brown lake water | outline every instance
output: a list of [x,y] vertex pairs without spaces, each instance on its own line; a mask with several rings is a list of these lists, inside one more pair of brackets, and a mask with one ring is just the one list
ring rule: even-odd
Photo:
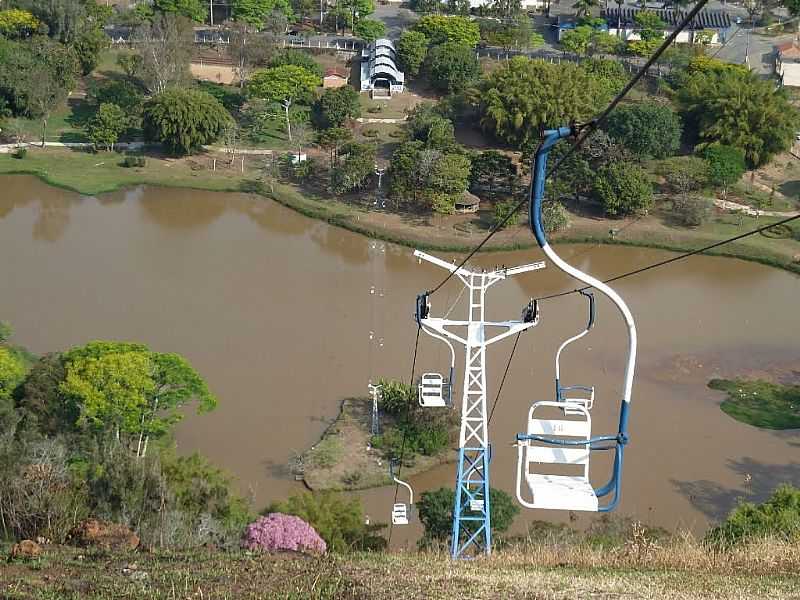
[[[0,176],[0,317],[14,324],[16,341],[37,353],[63,349],[95,339],[139,340],[157,351],[183,353],[198,370],[221,400],[217,412],[187,417],[177,430],[181,451],[198,450],[237,476],[243,492],[252,490],[257,508],[302,488],[287,475],[288,456],[315,443],[346,397],[363,396],[370,377],[409,378],[415,330],[411,315],[416,294],[438,283],[444,271],[414,259],[409,249],[378,242],[303,217],[270,201],[245,195],[141,187],[92,198],[49,187],[28,176]],[[737,423],[718,409],[723,396],[705,387],[710,377],[765,374],[787,380],[800,376],[799,313],[800,277],[745,261],[708,257],[693,258],[616,283],[638,320],[640,351],[619,513],[672,529],[686,526],[699,532],[730,509],[739,498],[763,499],[780,482],[800,483],[800,431],[772,432]],[[516,453],[511,446],[532,402],[552,397],[554,353],[560,342],[581,329],[586,317],[585,301],[577,295],[541,304],[541,325],[523,335],[490,428],[494,450],[492,484],[513,493]],[[562,366],[564,382],[596,385],[595,433],[615,432],[625,347],[624,327],[609,302],[599,301],[597,329],[565,352]],[[496,285],[489,292],[488,319],[516,318],[528,298],[572,288],[568,278],[550,266]],[[562,246],[557,248],[567,260],[603,279],[667,256],[661,251],[622,247]],[[394,487],[359,492],[373,521],[388,521]],[[513,341],[506,340],[488,350],[489,402],[493,400]],[[423,335],[417,370],[445,370],[448,357],[445,348]],[[416,492],[454,483],[456,465],[448,464],[410,480]],[[543,259],[538,250],[482,256],[474,261],[477,266],[512,265]],[[434,314],[446,311],[458,296],[459,285],[452,281],[433,297]],[[526,511],[514,526],[520,532],[531,519],[566,519],[564,514]],[[419,530],[411,526],[393,539],[405,545]],[[606,478],[608,466],[602,459],[594,463],[598,481]],[[453,309],[452,318],[465,318],[465,295]]]

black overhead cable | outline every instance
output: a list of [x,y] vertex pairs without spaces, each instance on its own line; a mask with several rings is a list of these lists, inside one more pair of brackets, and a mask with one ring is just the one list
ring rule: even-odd
[[[684,18],[677,28],[671,33],[651,56],[642,68],[631,78],[621,92],[620,91],[601,114],[591,121],[575,128],[579,132],[575,142],[565,154],[560,157],[550,169],[547,174],[548,178],[552,176],[560,166],[566,160],[581,147],[588,137],[602,124],[636,84],[644,77],[648,70],[678,36],[680,32],[688,26],[703,7],[707,4],[708,0],[699,0],[695,6]],[[488,242],[496,232],[503,228],[518,211],[528,202],[528,198],[522,198],[504,218],[493,226],[485,238],[434,288],[428,294],[433,295]]]
[[[714,243],[697,249],[682,253],[664,260],[612,277],[603,281],[603,283],[609,283],[678,261],[707,251],[715,248],[776,227],[800,219],[800,214],[781,220]],[[546,300],[565,296],[592,288],[590,285],[580,288],[536,298],[536,301]]]
[[516,336],[512,349],[510,353],[504,373],[502,378],[494,401],[488,418],[487,425],[491,423],[494,412],[498,402],[507,376],[510,369],[511,363],[513,358],[522,332],[518,332]]
[[[790,222],[800,219],[800,214],[758,228],[718,242],[690,251],[669,258],[604,280],[603,283],[609,283],[687,258],[707,251],[714,248],[721,246]],[[518,333],[507,363],[505,371],[490,413],[488,423],[490,423],[496,407],[517,346],[520,334]],[[562,297],[590,289],[591,285],[580,288],[536,298],[535,301],[542,301]],[[598,449],[609,449],[607,448],[594,448]]]

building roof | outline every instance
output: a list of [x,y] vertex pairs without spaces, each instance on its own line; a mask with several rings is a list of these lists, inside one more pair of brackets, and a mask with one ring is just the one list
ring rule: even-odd
[[782,59],[800,59],[800,48],[795,41],[792,41],[782,44],[776,46],[776,49]]
[[468,191],[464,191],[462,195],[455,203],[460,206],[472,207],[480,204],[480,198]]
[[325,69],[324,78],[331,77],[338,77],[346,79],[348,78],[347,74],[343,70],[335,67]]
[[376,76],[387,77],[400,84],[404,84],[404,73],[398,70],[396,64],[396,53],[393,43],[389,39],[381,38],[366,46],[362,52],[362,81],[368,78],[373,81]]
[[[725,29],[730,27],[732,22],[729,14],[721,10],[701,10],[687,28],[693,30],[716,29]],[[602,14],[611,27],[616,27],[618,20],[623,27],[637,26],[635,15],[643,10],[636,8],[608,8]],[[689,11],[675,10],[650,10],[658,15],[668,28],[676,28],[687,15]]]

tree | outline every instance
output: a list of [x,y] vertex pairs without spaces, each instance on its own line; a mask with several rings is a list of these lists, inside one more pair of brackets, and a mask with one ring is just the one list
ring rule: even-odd
[[153,5],[156,10],[165,13],[170,13],[184,17],[196,22],[204,22],[208,13],[208,4],[203,0],[154,0]]
[[577,0],[572,6],[576,11],[576,17],[587,17],[591,15],[593,9],[600,6],[599,0]]
[[231,23],[226,27],[229,36],[228,53],[234,63],[239,81],[239,85],[242,90],[253,68],[265,62],[273,50],[275,40],[268,34],[257,34],[245,23]]
[[652,206],[652,186],[646,172],[636,164],[623,162],[617,162],[606,166],[598,173],[594,186],[594,194],[601,203],[606,214],[613,217],[619,217],[636,213],[645,212]]
[[783,0],[782,4],[788,11],[791,17],[796,20],[796,31],[800,31],[800,0]]
[[401,35],[397,45],[397,55],[400,68],[409,76],[414,77],[417,75],[428,51],[428,38],[422,32],[411,30],[406,30]]
[[516,209],[518,203],[512,200],[505,200],[494,204],[494,211],[492,217],[492,226],[495,228],[499,228],[512,227],[518,224],[520,217],[520,211]]
[[477,155],[472,162],[470,180],[470,186],[473,190],[486,192],[491,198],[499,192],[511,193],[517,178],[517,167],[509,156],[496,150],[488,150]]
[[588,26],[580,26],[564,33],[561,38],[560,43],[566,52],[570,52],[579,56],[584,56],[588,54],[591,40],[594,32],[593,28]]
[[4,346],[0,346],[0,403],[10,400],[12,393],[24,378],[26,369],[19,357]]
[[738,148],[733,147],[720,144],[711,144],[704,149],[703,156],[708,163],[709,179],[712,184],[721,188],[723,192],[723,198],[727,197],[728,188],[740,180],[746,169],[744,153]]
[[351,130],[343,127],[332,127],[321,131],[318,135],[318,144],[323,148],[328,150],[330,154],[330,168],[331,172],[338,162],[339,152],[343,145],[353,140],[353,136]]
[[351,23],[356,24],[362,19],[373,13],[375,10],[375,4],[374,0],[337,0],[337,8],[347,12]]
[[18,9],[9,9],[0,11],[0,34],[10,39],[21,39],[29,37],[35,33],[40,27],[40,21],[31,13],[27,11]]
[[439,90],[450,93],[462,91],[473,81],[479,77],[480,69],[472,47],[456,42],[446,42],[431,48],[428,52],[425,64],[425,70],[432,85]]
[[748,167],[756,167],[766,164],[775,155],[790,148],[800,116],[797,109],[790,104],[785,91],[760,78],[757,74],[736,69],[715,70],[705,72],[699,71],[689,76],[678,91],[677,97],[678,105],[684,116],[688,131],[696,131],[700,148],[716,143],[734,147],[743,150]]
[[231,4],[232,10],[232,17],[236,21],[250,25],[260,29],[264,27],[273,13],[278,12],[283,14],[289,19],[294,19],[294,13],[291,5],[288,0],[232,0]]
[[360,501],[356,498],[347,498],[335,492],[305,493],[293,495],[284,501],[273,503],[264,510],[262,514],[276,513],[275,512],[297,516],[309,523],[327,543],[329,549],[334,551],[379,550],[385,547],[387,541],[376,533],[385,525],[366,525]]
[[351,86],[344,86],[339,88],[333,88],[325,90],[315,104],[313,108],[317,122],[324,128],[339,127],[351,120],[359,117],[361,113],[360,96]]
[[[430,157],[433,167],[426,176],[426,196],[432,209],[436,212],[450,214],[454,213],[455,202],[459,200],[468,187],[471,165],[469,157],[460,153],[448,153],[438,156]],[[421,162],[425,163],[428,153],[439,152],[435,150],[429,150],[421,152]]]
[[302,50],[285,49],[274,56],[269,62],[267,66],[271,68],[288,65],[292,65],[301,67],[321,78],[323,74],[322,66],[316,61],[310,53]]
[[333,168],[331,179],[331,185],[334,193],[340,194],[352,191],[363,187],[370,176],[374,174],[376,155],[376,149],[374,145],[351,142],[340,148],[338,165]]
[[642,10],[635,13],[634,19],[639,29],[639,35],[642,41],[649,42],[660,40],[664,37],[664,32],[665,24],[656,12],[648,10]]
[[389,169],[391,194],[397,198],[411,198],[415,204],[421,188],[420,153],[424,148],[424,144],[420,141],[415,140],[401,144],[392,155]]
[[539,139],[539,126],[583,120],[594,114],[602,103],[608,100],[608,91],[585,69],[575,63],[556,65],[521,57],[514,57],[504,65],[496,69],[483,80],[480,86],[477,101],[482,127],[503,141],[518,147],[533,146]]
[[45,145],[48,119],[53,110],[63,103],[74,86],[78,72],[78,64],[74,52],[69,48],[44,36],[36,36],[22,45],[30,56],[31,63],[25,71],[17,73],[16,91],[25,98],[25,111],[31,118],[39,118],[42,123],[42,147]]
[[783,484],[778,487],[767,501],[761,504],[742,502],[731,512],[723,523],[709,530],[705,537],[706,541],[715,547],[728,548],[756,539],[775,538],[794,543],[800,536],[800,490],[789,484]]
[[19,410],[24,413],[26,418],[33,417],[36,422],[36,429],[48,436],[73,431],[80,414],[76,407],[66,401],[59,388],[66,375],[61,355],[60,353],[50,353],[43,356],[33,364],[24,381],[19,401]]
[[69,45],[87,24],[87,13],[92,3],[81,0],[61,0],[44,2],[40,0],[17,0],[15,3],[17,8],[26,10],[34,14],[37,19],[46,25],[48,36]]
[[108,103],[114,104],[120,107],[128,116],[133,111],[141,112],[141,104],[144,100],[144,96],[140,89],[128,80],[106,79],[91,83],[87,95],[88,101],[99,107],[101,104]]
[[413,109],[409,115],[407,122],[408,133],[410,140],[420,140],[428,149],[448,150],[454,147],[456,143],[453,123],[442,115],[432,104],[420,104]]
[[106,103],[102,103],[99,107],[96,113],[89,121],[86,126],[87,136],[96,148],[102,146],[113,152],[113,148],[119,137],[127,127],[127,122],[126,115],[120,107],[114,104]]
[[455,42],[469,47],[473,49],[480,39],[480,33],[479,26],[468,18],[460,16],[426,15],[419,19],[412,29],[425,35],[431,44],[435,45],[447,42]]
[[471,166],[469,157],[456,149],[443,150],[433,147],[426,147],[422,141],[414,140],[400,145],[393,155],[390,163],[391,189],[392,195],[396,197],[410,199],[415,203],[422,202],[428,208],[438,212],[447,214],[453,212],[455,201],[459,199],[468,186]]
[[678,149],[682,132],[682,125],[680,117],[668,106],[650,102],[623,106],[612,112],[607,121],[605,128],[611,137],[620,142],[637,157],[641,159],[662,158],[674,154]]
[[490,10],[492,14],[503,19],[508,20],[516,18],[520,14],[522,7],[521,0],[492,0],[490,6]]
[[[424,528],[424,536],[421,542],[422,546],[434,540],[443,541],[448,540],[452,534],[453,513],[455,494],[453,490],[448,488],[440,488],[434,491],[422,492],[417,505],[420,520]],[[519,513],[519,509],[512,499],[506,492],[490,487],[489,496],[490,516],[493,532],[501,533],[507,531],[512,523],[515,516]]]
[[288,139],[292,142],[290,113],[291,107],[296,103],[307,104],[311,102],[316,89],[320,84],[320,77],[300,66],[290,65],[285,65],[254,72],[248,87],[250,94],[267,101],[280,104],[284,111]]
[[622,64],[617,60],[593,57],[582,62],[581,66],[592,78],[597,87],[598,93],[609,98],[621,91],[630,78]]
[[113,431],[116,441],[122,442],[124,435],[137,433],[140,429],[141,418],[147,404],[147,397],[155,391],[155,385],[148,375],[150,366],[147,354],[142,350],[120,348],[117,352],[107,352],[95,357],[67,358],[65,379],[60,386],[61,391],[78,409],[79,415],[78,425],[82,428]]
[[145,457],[150,436],[164,436],[182,417],[179,409],[193,400],[197,401],[199,413],[216,408],[216,399],[209,391],[205,383],[185,359],[176,354],[152,353],[146,346],[139,344],[97,341],[72,349],[63,355],[65,377],[59,389],[76,408],[79,426],[97,431],[112,431],[117,442],[123,442],[132,451],[135,443],[137,457]]
[[531,20],[526,15],[522,15],[517,18],[515,26],[511,29],[511,33],[515,46],[525,49],[533,49],[544,45],[544,37],[538,32],[534,30]]
[[385,24],[381,21],[373,19],[360,19],[354,27],[354,34],[367,42],[372,42],[379,38],[384,36],[386,32]]
[[146,23],[136,29],[133,36],[135,46],[138,52],[138,60],[133,64],[134,74],[151,94],[159,94],[165,91],[168,87],[180,85],[190,80],[189,68],[194,39],[194,35],[191,21],[183,17],[170,13],[155,15],[152,23]]
[[679,222],[685,226],[690,227],[695,227],[699,226],[705,222],[711,212],[712,204],[710,199],[701,196],[691,195],[674,197],[672,204],[674,215]]
[[189,89],[180,89],[174,88],[161,93],[148,100],[144,108],[143,128],[147,139],[160,142],[171,152],[177,154],[187,154],[204,144],[209,144],[220,136],[232,118],[219,101],[207,93]]
[[88,75],[94,70],[98,63],[100,54],[103,50],[109,47],[111,42],[108,35],[101,28],[91,28],[79,34],[72,45],[81,66],[81,71],[83,75]]

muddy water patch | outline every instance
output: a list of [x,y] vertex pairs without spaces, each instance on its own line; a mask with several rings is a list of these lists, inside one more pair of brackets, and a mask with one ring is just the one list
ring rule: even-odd
[[[366,383],[381,376],[409,378],[415,329],[411,316],[415,295],[441,281],[442,270],[414,261],[409,250],[370,240],[304,217],[264,199],[245,195],[143,187],[90,199],[49,187],[30,177],[7,176],[0,183],[0,281],[0,317],[14,323],[17,341],[38,353],[61,349],[93,339],[129,339],[185,355],[208,381],[221,405],[212,415],[188,417],[177,431],[182,451],[198,450],[238,477],[243,491],[253,490],[258,507],[300,489],[286,468],[291,455],[313,445],[334,417],[343,398],[366,395]],[[797,437],[762,431],[734,421],[719,411],[719,395],[705,386],[711,371],[793,369],[800,359],[798,346],[800,278],[786,272],[737,260],[695,257],[618,283],[616,288],[629,301],[639,326],[641,357],[631,413],[631,443],[627,454],[620,512],[671,528],[680,523],[700,530],[740,495],[765,496],[781,481],[799,482]],[[576,295],[541,303],[541,325],[522,337],[490,429],[494,450],[491,471],[494,486],[513,492],[516,452],[511,445],[532,402],[552,398],[555,349],[585,324],[586,302]],[[562,365],[565,383],[594,385],[598,392],[593,418],[595,434],[615,432],[624,358],[625,332],[611,304],[599,300],[597,329],[565,353]],[[516,318],[528,299],[575,287],[552,266],[495,286],[489,293],[488,319]],[[639,248],[562,246],[562,255],[599,277],[609,277],[663,258],[667,253]],[[395,489],[389,487],[359,492],[373,521],[387,521]],[[488,353],[488,395],[492,402],[512,344],[509,339]],[[426,339],[420,347],[418,372],[446,369],[447,350]],[[417,493],[455,482],[454,465],[447,465],[413,478]],[[486,255],[474,261],[477,266],[514,265],[543,259],[537,251]],[[461,291],[451,281],[433,299],[435,315],[449,310]],[[530,511],[517,521],[517,531],[532,519],[568,517]],[[609,475],[609,460],[601,457],[594,464],[598,484]],[[466,314],[464,297],[451,308],[456,319]]]

